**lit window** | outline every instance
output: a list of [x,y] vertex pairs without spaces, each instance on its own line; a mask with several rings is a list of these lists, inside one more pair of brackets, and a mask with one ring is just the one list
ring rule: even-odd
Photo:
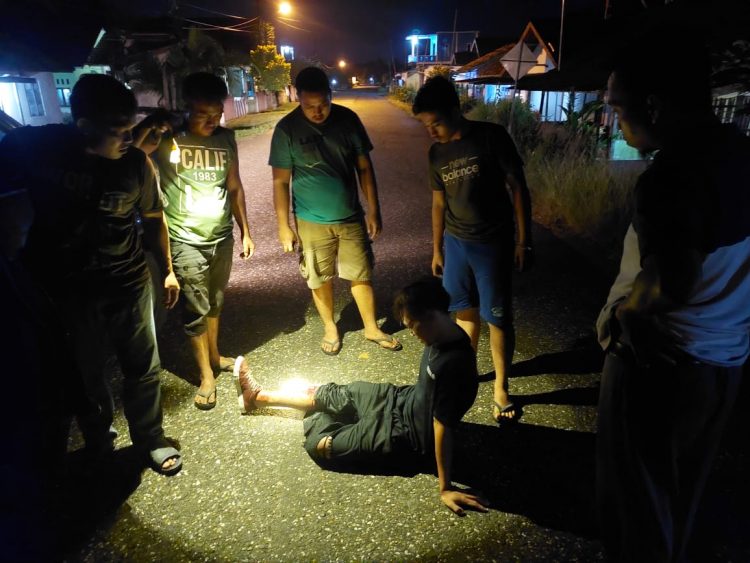
[[37,82],[31,83],[24,83],[24,89],[31,118],[32,117],[39,117],[45,115],[41,95],[41,93]]
[[71,90],[68,88],[56,88],[58,102],[60,107],[70,107],[70,100]]

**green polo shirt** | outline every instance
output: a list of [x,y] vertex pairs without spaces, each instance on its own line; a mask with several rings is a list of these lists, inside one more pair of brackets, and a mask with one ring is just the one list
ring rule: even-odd
[[359,198],[355,164],[358,156],[368,154],[372,149],[372,145],[360,120],[354,112],[340,105],[332,104],[330,115],[323,124],[315,124],[306,119],[300,106],[279,121],[274,131],[268,164],[276,168],[292,170],[292,200],[295,216],[307,221],[322,224],[334,224],[356,221],[363,214]]

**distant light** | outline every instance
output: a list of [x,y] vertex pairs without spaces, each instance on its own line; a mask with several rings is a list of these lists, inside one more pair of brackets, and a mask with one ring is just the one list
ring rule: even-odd
[[336,85],[337,84],[337,80],[334,78],[335,79],[331,79],[331,83],[332,85]]
[[294,48],[293,46],[285,45],[281,45],[280,48],[280,52],[283,57],[288,61],[294,60]]
[[292,11],[292,7],[290,3],[285,1],[279,4],[278,13],[283,16],[288,16],[290,15]]
[[342,69],[346,67],[347,63],[343,59],[338,62],[338,66]]

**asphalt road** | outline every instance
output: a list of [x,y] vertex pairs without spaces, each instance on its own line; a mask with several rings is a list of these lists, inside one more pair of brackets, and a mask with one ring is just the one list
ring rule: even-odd
[[[167,317],[161,329],[166,434],[180,441],[185,469],[174,479],[139,471],[132,458],[125,422],[118,412],[119,449],[110,465],[97,472],[86,471],[72,453],[66,506],[61,517],[68,559],[88,561],[246,561],[356,560],[499,561],[595,561],[603,558],[593,519],[594,438],[599,359],[592,347],[592,324],[610,283],[587,260],[540,228],[535,233],[538,263],[531,272],[515,277],[515,306],[518,338],[511,392],[523,406],[523,417],[515,427],[498,428],[491,422],[492,368],[485,329],[480,344],[479,369],[484,375],[477,400],[461,429],[455,480],[483,491],[493,504],[490,513],[456,517],[440,503],[433,474],[369,475],[323,471],[304,453],[300,419],[281,416],[239,416],[230,375],[218,381],[218,407],[209,412],[199,411],[192,406],[196,377],[176,315]],[[415,380],[422,348],[416,339],[388,318],[391,296],[398,287],[429,272],[431,249],[426,153],[430,142],[421,124],[374,93],[358,92],[337,95],[335,100],[359,113],[376,148],[373,152],[382,206],[384,233],[375,243],[377,308],[387,330],[395,332],[405,346],[401,353],[385,352],[362,338],[362,327],[345,284],[337,284],[336,299],[344,348],[337,357],[327,357],[318,350],[322,331],[293,255],[284,255],[277,240],[268,154],[271,132],[240,140],[241,174],[247,195],[250,224],[258,249],[251,261],[235,260],[222,319],[220,342],[223,355],[246,355],[260,383],[274,386],[293,377],[315,382],[364,380],[407,385]],[[727,545],[724,536],[712,551],[719,560],[747,551],[747,541]],[[81,444],[75,431],[69,443],[72,451]]]

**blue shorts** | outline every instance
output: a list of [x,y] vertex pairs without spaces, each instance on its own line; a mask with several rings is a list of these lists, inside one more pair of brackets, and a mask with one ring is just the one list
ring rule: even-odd
[[450,296],[450,311],[458,311],[475,308],[479,308],[481,318],[491,324],[501,328],[512,326],[512,294],[511,290],[514,244],[512,239],[487,243],[462,240],[445,232],[444,241],[444,262],[443,285]]

